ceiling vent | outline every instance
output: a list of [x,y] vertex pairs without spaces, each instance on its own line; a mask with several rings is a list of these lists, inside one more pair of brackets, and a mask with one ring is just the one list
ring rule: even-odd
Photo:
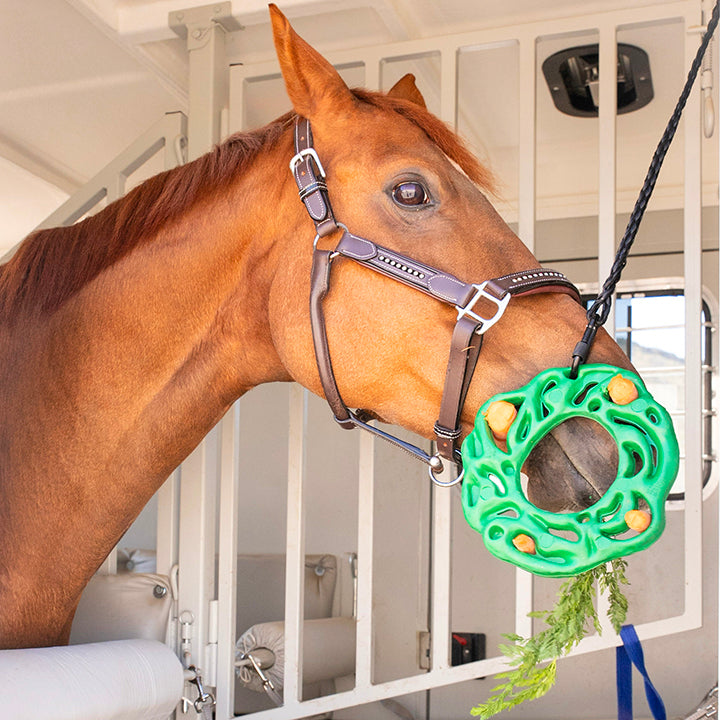
[[[558,110],[569,115],[581,117],[597,117],[599,98],[599,48],[597,43],[563,50],[553,54],[544,61],[542,68],[554,103]],[[632,45],[619,43],[617,47],[618,56],[617,67],[617,113],[623,114],[642,108],[653,99],[653,90],[648,55],[644,50]]]

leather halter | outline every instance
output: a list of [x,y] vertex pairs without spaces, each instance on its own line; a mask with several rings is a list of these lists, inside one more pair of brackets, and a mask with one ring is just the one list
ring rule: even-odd
[[[302,200],[316,228],[311,279],[310,305],[313,342],[319,374],[325,396],[337,422],[345,429],[360,427],[408,452],[429,465],[431,478],[438,484],[446,485],[458,483],[463,475],[450,482],[440,482],[436,476],[443,468],[443,458],[461,466],[459,442],[461,433],[460,416],[482,344],[483,334],[499,320],[512,297],[543,292],[567,293],[580,302],[579,292],[559,271],[539,268],[514,273],[475,284],[465,283],[454,276],[350,233],[346,227],[335,219],[329,199],[324,168],[313,146],[311,126],[307,119],[298,116],[295,127],[295,155],[289,163]],[[352,411],[343,402],[333,373],[322,302],[329,290],[331,263],[338,256],[345,257],[403,283],[455,308],[458,314],[452,338],[439,416],[434,427],[438,452],[432,456],[421,449],[369,424],[369,415],[363,410]],[[341,229],[342,235],[333,251],[318,248],[318,239]],[[492,312],[488,318],[475,308],[481,300],[484,307],[491,306]]]

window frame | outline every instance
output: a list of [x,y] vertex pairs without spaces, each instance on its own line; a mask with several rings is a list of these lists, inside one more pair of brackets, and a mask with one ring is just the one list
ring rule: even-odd
[[[702,312],[705,318],[701,318],[704,335],[704,353],[702,358],[703,390],[702,397],[703,429],[703,501],[709,497],[718,485],[718,466],[716,449],[718,434],[716,399],[714,389],[717,384],[716,378],[718,370],[715,360],[718,356],[717,340],[718,316],[718,303],[704,285],[702,291]],[[627,280],[619,282],[613,299],[645,296],[684,295],[684,279],[680,277],[669,277],[638,280]],[[595,299],[598,291],[598,283],[578,283],[577,287],[586,306]],[[678,493],[670,492],[666,502],[667,509],[684,510],[684,492]],[[627,333],[628,343],[631,343],[632,331],[632,323]],[[683,417],[688,412],[684,408],[682,412]],[[684,463],[684,451],[680,463]]]

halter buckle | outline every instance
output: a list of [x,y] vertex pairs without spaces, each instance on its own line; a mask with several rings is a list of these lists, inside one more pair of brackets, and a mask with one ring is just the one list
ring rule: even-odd
[[[473,286],[476,292],[464,307],[459,306],[455,306],[458,312],[457,320],[465,316],[469,316],[478,322],[480,327],[475,331],[479,334],[483,334],[501,318],[511,298],[511,293],[507,292],[500,299],[486,289],[489,281],[486,281],[480,284],[474,284]],[[485,318],[473,311],[474,306],[483,297],[493,302],[497,307],[495,313],[489,318]]]
[[324,180],[326,176],[324,168],[317,153],[314,148],[306,148],[301,150],[295,155],[292,158],[289,164],[290,170],[293,174],[297,165],[304,160],[305,156],[311,156],[320,174],[320,177]]

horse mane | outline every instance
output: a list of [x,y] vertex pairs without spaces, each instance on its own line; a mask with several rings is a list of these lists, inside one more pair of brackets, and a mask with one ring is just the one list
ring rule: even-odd
[[[120,260],[137,247],[155,237],[165,224],[174,220],[211,193],[228,186],[266,148],[271,147],[294,122],[295,114],[288,113],[259,129],[235,134],[198,159],[150,178],[101,211],[73,225],[35,231],[26,238],[15,254],[0,270],[0,319],[9,321],[21,310],[51,313],[104,270]],[[443,122],[415,103],[356,88],[353,92],[359,101],[385,111],[398,113],[422,129],[428,137],[480,187],[487,190],[492,188],[491,175],[467,149],[455,133]]]

